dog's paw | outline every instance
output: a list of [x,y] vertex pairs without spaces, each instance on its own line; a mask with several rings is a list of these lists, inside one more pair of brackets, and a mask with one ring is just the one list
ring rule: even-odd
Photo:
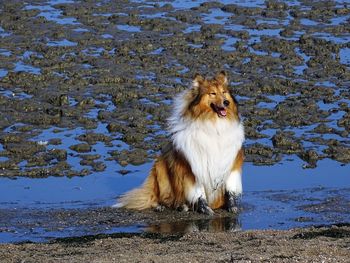
[[228,211],[229,212],[234,213],[238,213],[239,211],[238,204],[239,206],[239,196],[231,192],[226,192],[226,208]]
[[208,206],[204,206],[206,207],[202,207],[197,210],[200,214],[201,213],[208,215],[214,215],[214,211]]
[[180,212],[188,212],[189,211],[189,207],[185,204],[182,205],[178,207],[177,206],[177,210]]
[[157,205],[154,209],[155,212],[162,212],[167,208],[165,206],[161,205]]
[[236,206],[230,206],[232,207],[227,207],[227,211],[233,213],[238,213],[239,212],[239,208]]
[[196,211],[199,213],[210,215],[214,215],[214,211],[209,207],[205,199],[201,198],[199,198],[196,205]]

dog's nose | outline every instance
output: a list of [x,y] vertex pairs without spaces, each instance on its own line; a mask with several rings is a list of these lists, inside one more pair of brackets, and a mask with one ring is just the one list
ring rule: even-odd
[[223,101],[224,106],[227,106],[225,107],[229,106],[230,103],[229,100],[224,100],[224,103]]

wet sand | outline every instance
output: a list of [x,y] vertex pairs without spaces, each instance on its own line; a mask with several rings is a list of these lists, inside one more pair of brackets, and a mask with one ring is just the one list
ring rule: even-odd
[[119,234],[88,236],[81,238],[70,238],[62,239],[46,244],[0,244],[0,261],[5,262],[265,262],[348,262],[349,258],[350,232],[350,226],[338,226],[282,231],[268,230],[264,231],[224,232],[219,233],[201,232],[194,232],[182,235],[150,234]]

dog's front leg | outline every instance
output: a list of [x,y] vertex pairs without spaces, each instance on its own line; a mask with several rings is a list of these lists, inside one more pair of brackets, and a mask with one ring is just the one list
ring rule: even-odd
[[213,215],[214,213],[214,211],[209,207],[207,202],[204,198],[200,197],[195,204],[195,209],[197,212],[209,215]]
[[214,214],[213,210],[210,208],[206,200],[205,192],[203,186],[197,183],[193,184],[187,193],[186,198],[189,204],[191,204],[195,211],[205,214],[212,215]]
[[237,213],[238,211],[238,207],[240,198],[242,194],[242,186],[241,171],[237,170],[235,170],[230,173],[225,183],[225,190],[226,188],[225,197],[225,201],[226,207],[229,212],[232,212]]
[[240,197],[237,195],[235,193],[226,191],[225,196],[225,201],[226,207],[229,212],[238,213],[239,199]]

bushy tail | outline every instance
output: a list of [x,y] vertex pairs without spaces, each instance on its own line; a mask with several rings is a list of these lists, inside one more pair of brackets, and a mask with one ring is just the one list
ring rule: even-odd
[[154,173],[154,168],[146,179],[143,185],[139,188],[134,189],[124,194],[117,199],[117,203],[111,207],[118,208],[125,208],[129,209],[142,210],[157,207],[158,203],[157,192],[158,187],[157,186],[156,177]]

